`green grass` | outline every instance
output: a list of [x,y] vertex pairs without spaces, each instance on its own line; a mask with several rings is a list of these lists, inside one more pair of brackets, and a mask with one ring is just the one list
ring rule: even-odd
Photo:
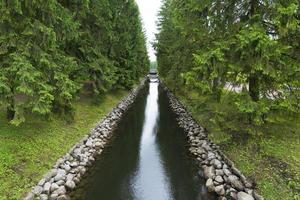
[[[192,113],[195,118],[209,131],[209,138],[221,147],[225,154],[231,158],[242,172],[257,183],[257,187],[260,193],[268,200],[296,200],[300,199],[300,116],[293,117],[278,113],[274,113],[269,116],[269,123],[259,127],[249,126],[243,121],[235,110],[230,101],[230,97],[226,95],[220,103],[211,102],[194,92],[189,91],[189,94],[178,93],[177,95]],[[250,129],[252,133],[247,134]]]
[[5,111],[0,109],[0,200],[8,200],[21,199],[42,177],[55,163],[57,159],[64,155],[68,150],[87,134],[105,115],[111,111],[117,104],[128,92],[119,90],[108,94],[104,97],[102,104],[96,105],[92,104],[91,100],[87,98],[82,98],[76,102],[75,106],[76,110],[75,121],[71,124],[67,124],[61,117],[55,116],[50,120],[45,120],[40,117],[31,115],[27,116],[26,122],[18,127],[9,124],[5,119]]

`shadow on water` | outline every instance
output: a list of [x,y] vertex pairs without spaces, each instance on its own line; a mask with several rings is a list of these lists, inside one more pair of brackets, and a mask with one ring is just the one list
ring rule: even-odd
[[134,104],[129,110],[119,124],[115,132],[109,147],[105,149],[100,157],[89,171],[87,175],[81,182],[77,188],[71,195],[72,199],[79,200],[185,200],[212,200],[217,198],[214,195],[207,193],[204,180],[199,179],[197,175],[197,170],[191,158],[188,157],[186,140],[182,131],[177,125],[174,115],[169,108],[166,94],[162,90],[158,90],[158,83],[151,83],[139,96]]

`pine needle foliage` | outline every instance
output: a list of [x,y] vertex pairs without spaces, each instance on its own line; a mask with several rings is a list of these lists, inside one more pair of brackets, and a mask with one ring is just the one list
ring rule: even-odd
[[283,111],[291,114],[299,112],[300,98],[300,53],[299,44],[300,16],[299,1],[295,0],[281,1],[282,0],[268,1],[251,0],[247,1],[237,0],[204,0],[200,1],[192,0],[164,0],[164,5],[161,10],[159,24],[160,29],[155,46],[157,50],[159,73],[173,88],[188,88],[194,90],[214,101],[221,102],[222,96],[228,92],[228,85],[241,88],[240,92],[235,92],[232,96],[232,103],[236,106],[236,110],[247,117],[250,124],[262,124],[266,122],[268,114],[275,111]]
[[1,0],[0,5],[0,104],[7,108],[7,119],[16,126],[25,121],[24,112],[32,112],[44,115],[48,115],[54,112],[59,112],[71,120],[75,112],[72,104],[84,84],[88,83],[92,84],[94,96],[97,99],[107,91],[117,87],[126,88],[132,87],[146,71],[149,64],[145,42],[145,38],[142,28],[137,6],[133,0],[125,1],[91,0],[78,1],[74,0],[13,0],[9,1]]

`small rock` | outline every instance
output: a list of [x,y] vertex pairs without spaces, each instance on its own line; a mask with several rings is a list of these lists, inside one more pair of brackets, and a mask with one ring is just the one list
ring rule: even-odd
[[205,154],[206,153],[204,149],[202,148],[198,148],[197,153],[198,155]]
[[67,189],[72,190],[76,187],[76,185],[74,181],[67,181],[65,185],[67,188]]
[[70,200],[70,198],[69,197],[65,195],[62,195],[58,197],[57,200]]
[[69,165],[72,167],[77,167],[78,165],[78,163],[77,162],[73,162]]
[[222,177],[218,175],[218,176],[215,177],[215,181],[217,181],[219,183],[223,183],[224,181]]
[[51,186],[52,185],[48,182],[47,181],[44,185],[43,190],[44,193],[49,194]]
[[95,145],[97,147],[102,147],[103,146],[101,142],[96,142]]
[[80,181],[80,178],[74,177],[73,180],[77,185]]
[[250,195],[244,192],[238,192],[237,197],[238,200],[254,200],[254,198]]
[[60,180],[55,183],[59,186],[66,184],[65,183],[65,181],[64,180]]
[[84,167],[83,166],[80,170],[80,174],[83,175],[86,173],[86,168]]
[[34,200],[34,193],[31,192],[30,191],[24,199],[25,200]]
[[42,179],[39,181],[38,186],[43,186],[46,180],[45,179],[44,177],[43,179]]
[[50,188],[51,193],[52,192],[58,189],[60,187],[55,183],[53,183]]
[[225,190],[223,185],[220,185],[215,187],[215,191],[218,195],[223,196],[225,194]]
[[244,187],[242,183],[240,182],[242,181],[237,180],[233,180],[231,183],[232,186],[238,190],[242,191],[243,189],[244,191]]
[[56,169],[52,169],[47,175],[46,173],[45,180],[46,181],[48,181],[53,177],[57,175],[57,170]]
[[237,193],[232,191],[233,192],[229,192],[228,195],[225,196],[229,197],[227,198],[233,200],[237,200]]
[[59,195],[54,193],[50,195],[50,200],[57,200],[58,196]]
[[252,195],[253,191],[252,189],[246,188],[245,187],[245,192],[251,195]]
[[71,169],[71,167],[67,164],[66,163],[63,167],[66,171],[70,171]]
[[65,176],[64,175],[59,173],[60,174],[58,174],[54,177],[54,181],[57,181],[55,182],[62,180],[64,180]]
[[70,173],[69,173],[66,178],[67,182],[68,181],[74,180],[72,179],[76,176],[74,174]]
[[208,152],[207,158],[209,161],[215,159],[216,157],[214,153],[212,152]]
[[66,194],[66,191],[65,186],[61,186],[56,190],[53,192],[59,194],[57,195],[62,195]]
[[43,192],[43,187],[39,186],[36,186],[33,191],[34,194],[39,195]]
[[205,166],[204,169],[204,175],[206,179],[211,178],[213,178],[215,175],[215,170],[213,166],[208,166],[210,167]]
[[222,176],[224,175],[224,174],[223,170],[219,169],[216,170],[216,175],[219,176],[217,175]]
[[213,180],[210,178],[208,179],[207,179],[206,183],[206,187],[207,187],[209,192],[210,192],[214,191],[215,187],[214,186]]
[[244,182],[246,183],[244,183],[247,188],[253,188],[253,184],[251,182],[247,181]]
[[254,190],[253,193],[252,193],[255,199],[256,200],[264,200],[264,198],[256,193]]
[[228,178],[228,180],[230,183],[234,181],[234,180],[238,180],[238,177],[234,175],[229,175]]
[[58,170],[57,168],[57,174],[59,174],[66,175],[66,171],[63,169],[59,168]]
[[222,168],[222,164],[218,159],[214,159],[213,161],[212,159],[212,164],[213,164],[215,168],[220,169]]
[[42,194],[39,196],[39,200],[48,200],[48,196],[46,194]]
[[232,173],[227,169],[223,169],[223,172],[226,174],[224,175],[230,176]]
[[223,169],[228,169],[228,165],[227,164],[223,164]]
[[76,148],[75,150],[74,148],[73,155],[77,156],[81,154],[82,152],[81,153],[82,149],[80,148]]
[[87,148],[88,147],[92,147],[93,144],[91,140],[88,140],[86,143]]

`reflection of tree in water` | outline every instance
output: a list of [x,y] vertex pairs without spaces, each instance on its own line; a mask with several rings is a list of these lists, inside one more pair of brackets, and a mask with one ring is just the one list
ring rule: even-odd
[[168,174],[169,179],[172,187],[173,199],[180,200],[189,200],[194,199],[201,200],[211,200],[216,199],[215,195],[207,193],[204,180],[200,180],[197,174],[197,167],[194,163],[192,159],[188,157],[188,151],[187,142],[182,129],[178,127],[175,114],[170,110],[169,106],[168,99],[164,91],[160,90],[159,97],[160,120],[158,130],[158,135],[157,140],[159,148],[164,164],[165,170]]

